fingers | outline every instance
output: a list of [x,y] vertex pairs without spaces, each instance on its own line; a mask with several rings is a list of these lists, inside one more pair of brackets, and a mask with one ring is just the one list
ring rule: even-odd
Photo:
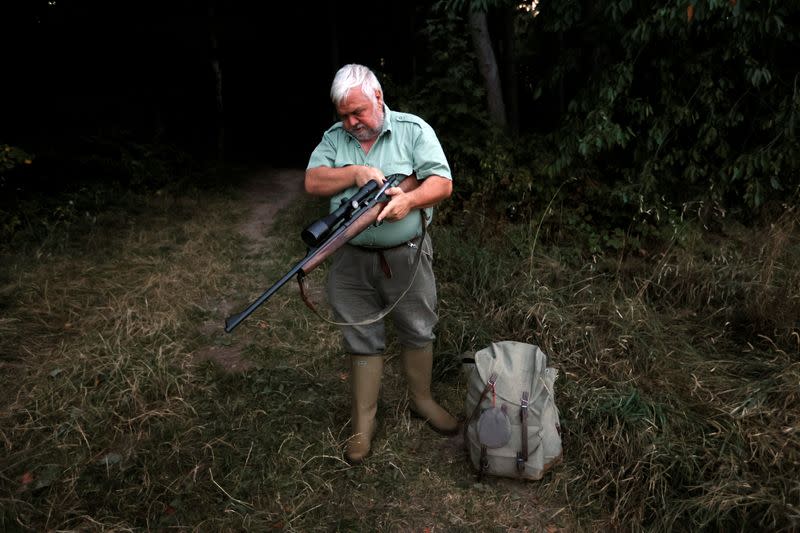
[[359,166],[356,169],[355,179],[356,185],[360,188],[370,181],[376,181],[380,186],[385,182],[385,177],[381,170],[375,167]]
[[393,197],[392,198],[377,217],[377,222],[382,222],[383,220],[396,221],[405,217],[410,211],[411,206],[409,204],[403,190],[398,187],[393,187],[386,190],[386,194]]

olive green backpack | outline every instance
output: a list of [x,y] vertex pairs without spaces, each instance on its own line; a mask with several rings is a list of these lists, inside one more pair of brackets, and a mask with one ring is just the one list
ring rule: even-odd
[[562,450],[559,416],[554,397],[554,385],[558,370],[548,367],[548,357],[538,346],[513,341],[495,342],[475,353],[474,362],[468,365],[469,378],[465,410],[467,418],[464,427],[464,439],[472,465],[480,476],[489,475],[532,480],[539,480],[547,470],[561,460]]

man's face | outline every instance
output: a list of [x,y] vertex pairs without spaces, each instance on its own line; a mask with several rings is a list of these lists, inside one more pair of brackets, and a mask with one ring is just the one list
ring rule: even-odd
[[380,91],[376,91],[376,102],[374,103],[365,95],[358,86],[350,90],[347,96],[336,108],[337,113],[344,126],[345,130],[352,134],[358,141],[367,141],[374,140],[380,134],[383,124],[384,117],[382,95]]

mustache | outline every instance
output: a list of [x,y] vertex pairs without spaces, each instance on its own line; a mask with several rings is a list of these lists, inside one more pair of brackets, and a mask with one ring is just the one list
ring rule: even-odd
[[380,127],[376,128],[371,128],[363,124],[358,124],[347,130],[352,134],[359,140],[368,140],[376,136],[380,133],[381,129]]

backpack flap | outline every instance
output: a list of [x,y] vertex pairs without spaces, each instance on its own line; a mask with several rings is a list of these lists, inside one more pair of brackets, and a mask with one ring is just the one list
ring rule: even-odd
[[475,367],[482,383],[487,383],[492,373],[500,376],[495,385],[495,391],[498,403],[503,402],[519,408],[523,393],[527,393],[530,399],[530,405],[536,408],[536,401],[544,389],[544,383],[536,376],[543,376],[547,362],[547,356],[538,346],[514,341],[495,342],[475,354]]

